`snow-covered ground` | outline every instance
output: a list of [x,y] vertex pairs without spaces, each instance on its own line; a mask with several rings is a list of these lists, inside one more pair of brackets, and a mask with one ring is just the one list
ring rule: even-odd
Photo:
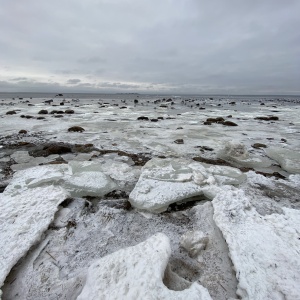
[[286,100],[244,101],[221,99],[173,97],[169,100],[162,97],[139,96],[138,103],[133,103],[137,95],[111,96],[102,99],[64,100],[55,99],[51,104],[40,98],[16,100],[6,99],[0,102],[0,175],[1,183],[0,204],[0,284],[3,292],[2,299],[254,299],[300,299],[300,200],[300,131],[299,104]]

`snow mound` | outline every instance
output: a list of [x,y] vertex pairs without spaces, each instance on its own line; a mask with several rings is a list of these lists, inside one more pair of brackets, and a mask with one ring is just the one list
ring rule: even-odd
[[13,195],[6,191],[0,195],[0,224],[1,228],[0,239],[0,287],[2,286],[5,279],[11,269],[24,254],[29,250],[32,245],[36,243],[52,221],[60,203],[70,195],[61,187],[48,186],[46,187],[40,187],[29,189],[22,189],[19,194]]
[[272,214],[263,216],[258,213],[242,190],[239,190],[232,187],[228,187],[212,201],[214,209],[214,218],[218,227],[220,228],[225,238],[229,248],[231,258],[235,267],[238,281],[239,281],[237,293],[244,299],[298,299],[300,294],[300,288],[299,284],[300,280],[300,255],[299,251],[300,247],[299,233],[300,223],[300,211],[283,207],[283,214]]
[[237,169],[231,167],[217,166],[212,166],[207,164],[203,164],[185,159],[161,159],[155,158],[146,163],[142,170],[142,173],[134,189],[131,193],[129,199],[130,203],[136,208],[153,212],[161,212],[167,210],[169,205],[195,196],[203,195],[209,199],[213,199],[216,194],[220,191],[220,187],[224,184],[238,184],[244,181],[247,176]]
[[[123,249],[102,258],[98,260],[89,267],[86,283],[81,293],[77,299],[82,300],[87,299],[91,300],[102,299],[143,299],[147,300],[154,299],[182,299],[186,300],[201,299],[211,299],[207,290],[202,286],[197,283],[193,283],[187,289],[179,291],[170,290],[164,285],[163,280],[165,270],[169,271],[167,267],[168,260],[171,254],[170,242],[167,236],[161,233],[154,235],[145,241],[135,246]],[[178,281],[185,281],[184,279],[174,275],[172,278]]]
[[273,147],[265,149],[266,154],[271,158],[278,162],[282,168],[286,171],[290,173],[300,173],[300,153],[299,151],[295,151],[288,149],[282,148]]
[[265,168],[271,166],[271,161],[267,158],[256,156],[252,154],[249,153],[246,148],[245,145],[241,144],[235,144],[227,142],[222,150],[218,152],[218,157],[225,160],[229,161],[242,166],[252,168]]
[[184,234],[181,238],[180,243],[181,247],[188,251],[190,257],[197,257],[200,253],[201,251],[205,249],[209,239],[202,231],[188,231],[188,232]]

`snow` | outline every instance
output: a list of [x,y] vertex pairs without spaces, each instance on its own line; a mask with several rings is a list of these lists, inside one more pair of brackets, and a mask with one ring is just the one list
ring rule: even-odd
[[300,173],[300,152],[284,148],[274,147],[269,148],[265,149],[266,154],[271,158],[278,162],[282,168],[288,172],[293,173]]
[[167,210],[169,205],[195,196],[199,196],[203,195],[211,200],[220,190],[220,185],[227,184],[238,184],[244,181],[247,177],[237,169],[231,167],[217,166],[211,166],[207,164],[203,164],[185,159],[161,159],[155,158],[146,163],[142,169],[142,173],[130,196],[129,202],[135,207],[142,210],[147,210],[153,212],[161,212]]
[[[197,283],[193,283],[186,289],[177,291],[168,289],[164,284],[163,279],[166,268],[168,273],[167,263],[171,254],[170,243],[168,237],[162,233],[158,233],[139,244],[135,246],[123,249],[102,258],[93,263],[89,268],[85,285],[77,300],[82,300],[86,299],[97,300],[101,294],[101,299],[146,299],[200,299],[211,299],[207,289]],[[178,281],[176,285],[180,286],[185,280],[173,274],[172,279]]]
[[212,201],[214,208],[214,218],[218,227],[220,228],[227,242],[232,260],[237,274],[238,284],[238,288],[237,293],[244,299],[297,299],[300,294],[300,288],[299,284],[300,280],[300,255],[299,251],[300,247],[299,233],[300,223],[300,211],[283,207],[283,214],[279,214],[275,213],[263,216],[258,213],[251,203],[251,200],[245,195],[244,191],[236,189],[228,186],[226,192],[225,190]]
[[33,245],[39,241],[43,233],[52,221],[60,203],[70,195],[62,187],[47,186],[41,187],[25,189],[20,190],[18,194],[7,192],[0,194],[1,209],[0,214],[1,231],[0,236],[0,287],[2,286],[5,279],[10,270],[17,262],[30,248]]

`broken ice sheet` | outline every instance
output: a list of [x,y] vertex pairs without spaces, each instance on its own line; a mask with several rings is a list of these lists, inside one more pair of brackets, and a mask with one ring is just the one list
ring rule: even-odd
[[88,271],[87,279],[84,287],[77,299],[80,300],[87,299],[94,300],[99,299],[100,294],[102,299],[152,299],[197,300],[210,300],[211,298],[206,288],[195,282],[190,284],[190,286],[186,286],[186,280],[173,274],[168,275],[174,281],[173,285],[180,288],[177,290],[170,290],[162,283],[166,268],[169,273],[171,272],[167,266],[171,251],[170,242],[167,236],[161,233],[157,233],[145,241],[135,246],[122,249],[114,253],[101,258],[91,265]]
[[203,195],[211,199],[220,191],[223,184],[239,184],[247,177],[240,171],[234,168],[220,166],[216,167],[209,165],[196,162],[186,159],[162,159],[154,158],[145,164],[142,169],[142,173],[134,189],[130,195],[129,201],[136,208],[153,212],[161,212],[166,210],[170,204],[178,202],[199,195]]
[[222,232],[225,238],[229,248],[231,258],[237,274],[238,284],[237,294],[244,299],[299,299],[300,289],[299,283],[300,281],[300,256],[299,252],[300,246],[299,234],[300,222],[300,211],[287,208],[282,208],[284,214],[279,214],[275,213],[263,216],[258,213],[251,203],[252,199],[248,198],[243,191],[228,186],[223,192],[216,196],[212,202],[214,209],[214,220]]
[[218,152],[218,157],[225,160],[232,162],[241,166],[252,168],[265,168],[271,166],[271,161],[267,158],[254,155],[248,152],[244,144],[236,144],[227,142],[222,150]]
[[1,228],[0,239],[0,288],[10,270],[17,262],[29,249],[32,245],[36,243],[52,221],[60,203],[70,195],[61,187],[50,186],[40,187],[29,189],[24,189],[19,194],[9,193],[14,190],[6,191],[0,195],[0,202],[1,206],[0,217],[0,224]]
[[300,152],[284,148],[275,147],[272,147],[265,149],[266,154],[271,158],[278,162],[282,168],[286,171],[290,173],[300,173]]

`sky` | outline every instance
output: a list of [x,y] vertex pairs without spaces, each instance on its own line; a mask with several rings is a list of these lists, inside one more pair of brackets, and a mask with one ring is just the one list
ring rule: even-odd
[[192,94],[300,94],[300,0],[294,0],[108,0],[0,0],[0,92],[123,92]]

